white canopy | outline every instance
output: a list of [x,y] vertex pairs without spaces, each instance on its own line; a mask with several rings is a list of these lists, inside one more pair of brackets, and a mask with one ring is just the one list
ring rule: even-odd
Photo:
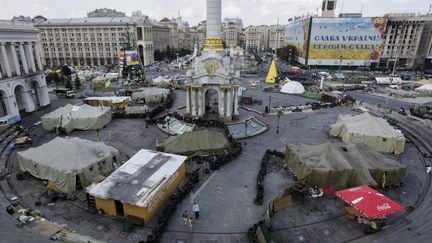
[[77,177],[83,187],[90,185],[95,177],[99,175],[108,175],[112,170],[112,163],[120,159],[119,155],[119,151],[101,142],[94,142],[73,137],[57,137],[49,142],[38,147],[33,148],[17,153],[18,161],[21,171],[27,171],[34,176],[41,179],[49,181],[54,184],[56,188],[66,193],[73,193],[76,189]]
[[67,133],[69,133],[76,129],[79,130],[83,130],[100,129],[107,125],[111,121],[112,117],[111,108],[107,107],[93,107],[85,104],[77,106],[68,104],[66,106],[59,108],[52,112],[41,117],[42,125],[45,130],[51,131],[57,128],[62,128]]
[[290,81],[283,85],[280,91],[283,93],[290,94],[301,94],[305,92],[304,86],[300,83],[296,81]]
[[374,116],[368,113],[364,113],[356,116],[348,115],[340,115],[336,123],[330,126],[329,134],[336,137],[340,137],[344,143],[363,143],[381,152],[400,154],[404,151],[404,147],[406,139],[401,132],[395,129],[387,123],[387,121],[382,118]]
[[423,92],[431,92],[432,90],[432,84],[425,84],[420,87],[415,89],[416,91]]

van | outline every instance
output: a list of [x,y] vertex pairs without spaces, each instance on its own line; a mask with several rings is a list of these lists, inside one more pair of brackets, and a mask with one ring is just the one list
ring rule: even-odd
[[0,127],[12,125],[21,122],[21,119],[20,114],[12,114],[0,118]]

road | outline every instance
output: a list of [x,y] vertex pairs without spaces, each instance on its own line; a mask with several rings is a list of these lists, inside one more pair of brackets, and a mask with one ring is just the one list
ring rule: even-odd
[[[384,97],[382,97],[370,94],[358,92],[348,92],[348,94],[355,98],[358,101],[363,100],[364,103],[370,104],[372,105],[385,104],[387,99]],[[409,108],[409,106],[415,105],[415,104],[397,100],[389,98],[388,100],[388,104],[391,108],[396,109],[400,109],[402,106],[405,110]]]

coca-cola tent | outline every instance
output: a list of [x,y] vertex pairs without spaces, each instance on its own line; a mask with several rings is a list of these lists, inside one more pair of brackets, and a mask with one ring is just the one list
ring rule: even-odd
[[356,209],[368,218],[371,219],[379,218],[388,215],[392,214],[397,212],[404,211],[404,207],[393,201],[382,194],[365,185],[360,186],[338,191],[337,190],[336,195],[342,199],[347,203]]

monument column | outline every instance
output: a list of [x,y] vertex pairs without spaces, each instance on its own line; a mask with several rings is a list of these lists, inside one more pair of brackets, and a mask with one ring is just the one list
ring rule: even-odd
[[202,102],[203,104],[202,93],[202,88],[201,86],[198,90],[198,116],[201,117],[203,116],[203,106]]
[[195,87],[191,87],[191,97],[192,101],[191,104],[192,108],[191,115],[192,117],[196,117],[197,116],[196,103],[196,89]]
[[238,119],[239,115],[239,106],[238,102],[239,104],[238,97],[238,89],[239,89],[238,87],[234,87],[234,92],[233,90],[234,94],[234,118],[237,119]]
[[227,106],[226,117],[227,119],[231,119],[232,115],[232,90],[231,88],[227,88]]
[[191,112],[190,97],[190,87],[188,84],[186,87],[186,114],[190,114]]
[[220,89],[219,104],[219,117],[224,118],[225,116],[225,89],[221,87]]

